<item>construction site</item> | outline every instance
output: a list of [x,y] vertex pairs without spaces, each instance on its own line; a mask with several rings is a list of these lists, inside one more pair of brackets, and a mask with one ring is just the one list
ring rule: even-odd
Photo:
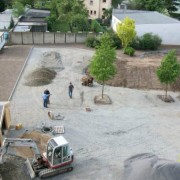
[[[95,79],[85,79],[87,76],[87,68],[95,52],[93,49],[86,48],[82,45],[61,45],[59,46],[6,46],[0,56],[0,99],[1,121],[0,142],[1,148],[3,145],[3,140],[7,137],[7,145],[18,142],[16,147],[10,147],[4,150],[3,161],[0,166],[0,172],[2,180],[21,180],[30,179],[27,170],[24,166],[27,158],[31,160],[34,156],[34,150],[39,150],[36,155],[42,154],[49,160],[48,165],[43,165],[47,167],[50,163],[54,169],[59,168],[55,158],[50,159],[48,146],[58,144],[54,147],[53,154],[59,148],[67,147],[68,159],[62,159],[62,165],[65,161],[73,166],[67,168],[57,175],[52,172],[52,177],[48,177],[43,173],[35,172],[34,179],[46,178],[50,180],[119,180],[123,180],[124,168],[124,162],[130,157],[139,154],[149,153],[155,155],[150,158],[156,157],[167,159],[171,162],[176,163],[180,162],[180,120],[179,79],[173,86],[169,88],[169,93],[174,100],[174,103],[165,103],[157,96],[164,94],[163,87],[158,80],[155,73],[166,51],[154,54],[146,54],[142,52],[137,52],[135,57],[129,57],[123,54],[121,50],[117,50],[117,73],[113,80],[108,81],[104,90],[105,96],[110,98],[102,104],[97,104],[95,97],[101,95],[102,84],[97,83]],[[42,94],[47,88],[50,92],[50,102],[47,109],[43,107],[43,103]],[[68,96],[68,86],[71,81],[74,87],[72,99]],[[31,139],[35,142],[35,146],[29,140],[25,142],[22,140]],[[57,139],[62,135],[64,139]],[[39,173],[39,178],[35,175]]]

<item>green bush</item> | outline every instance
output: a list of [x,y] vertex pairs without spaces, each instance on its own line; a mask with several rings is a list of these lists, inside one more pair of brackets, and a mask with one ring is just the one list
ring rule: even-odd
[[140,39],[137,35],[132,41],[130,44],[130,48],[131,47],[135,49],[138,50],[142,49],[140,47]]
[[115,32],[114,34],[114,31],[110,30],[109,30],[107,32],[112,40],[113,42],[112,41],[113,47],[116,47],[114,48],[118,49],[122,48],[122,43],[120,39]]
[[154,35],[151,33],[147,33],[142,36],[141,37],[137,37],[132,41],[131,46],[132,47],[136,49],[143,50],[157,50],[160,46],[162,41],[160,37],[158,35]]
[[90,27],[91,31],[98,33],[99,32],[103,32],[103,28],[102,27],[96,20],[92,20],[91,22],[91,26]]
[[123,49],[124,54],[126,54],[130,56],[133,56],[135,52],[134,48],[130,47],[127,47]]
[[147,33],[143,35],[140,39],[140,48],[144,50],[157,50],[161,44],[162,41],[160,37],[156,35],[154,35],[151,33]]
[[93,36],[88,36],[85,43],[87,47],[91,47],[94,48],[100,44],[99,40],[95,37]]

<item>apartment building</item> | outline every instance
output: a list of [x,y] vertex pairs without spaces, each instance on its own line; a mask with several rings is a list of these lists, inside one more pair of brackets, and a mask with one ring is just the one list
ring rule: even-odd
[[88,10],[89,18],[92,19],[100,18],[104,18],[103,16],[103,12],[106,8],[107,9],[111,8],[112,0],[84,0],[84,3],[86,7]]

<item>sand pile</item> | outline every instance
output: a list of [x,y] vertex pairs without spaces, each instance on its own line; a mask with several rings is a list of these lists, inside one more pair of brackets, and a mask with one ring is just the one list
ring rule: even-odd
[[56,72],[53,70],[51,70],[47,68],[38,68],[34,70],[31,73],[26,76],[26,82],[24,84],[27,86],[40,86],[50,84],[55,77],[56,76]]
[[51,52],[46,52],[42,54],[41,61],[40,60],[41,65],[39,65],[43,68],[47,68],[52,70],[56,70],[54,71],[58,72],[64,69],[64,67],[62,63],[61,57],[59,53],[54,51],[49,51]]
[[[45,152],[46,150],[47,143],[48,141],[51,137],[50,135],[44,134],[40,132],[35,131],[31,131],[33,132],[23,134],[20,138],[31,139],[33,139],[36,143],[41,153]],[[34,153],[30,148],[26,147],[17,147],[16,150],[18,155],[23,157],[25,158],[29,157],[33,157]]]

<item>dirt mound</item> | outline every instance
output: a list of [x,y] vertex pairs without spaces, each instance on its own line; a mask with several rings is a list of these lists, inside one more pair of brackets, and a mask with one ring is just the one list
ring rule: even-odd
[[57,72],[63,70],[64,68],[64,67],[62,63],[61,57],[59,53],[54,51],[49,51],[51,52],[46,52],[42,54],[41,61],[40,60],[41,64],[41,67],[51,69],[57,71]]
[[26,82],[24,84],[27,86],[40,86],[48,84],[50,84],[55,77],[56,76],[56,72],[53,70],[51,70],[47,68],[38,68],[34,70],[33,70],[30,74],[26,76]]
[[0,165],[0,173],[1,175],[3,180],[24,180],[29,179],[24,170],[24,165],[25,159],[21,157],[20,157],[13,155],[7,154],[5,155],[4,156],[4,163]]
[[94,103],[97,104],[104,104],[104,105],[108,104],[112,104],[112,102],[109,96],[108,96],[104,94],[102,99],[102,95],[95,96],[94,99]]
[[[31,139],[35,141],[41,153],[45,152],[46,151],[46,147],[48,140],[52,137],[46,134],[40,133],[42,132],[32,131],[32,132],[23,134],[20,138],[29,139]],[[17,147],[16,150],[18,155],[19,155],[25,158],[29,157],[33,157],[34,153],[32,152],[34,151],[29,148],[25,147],[21,148],[23,147]]]

